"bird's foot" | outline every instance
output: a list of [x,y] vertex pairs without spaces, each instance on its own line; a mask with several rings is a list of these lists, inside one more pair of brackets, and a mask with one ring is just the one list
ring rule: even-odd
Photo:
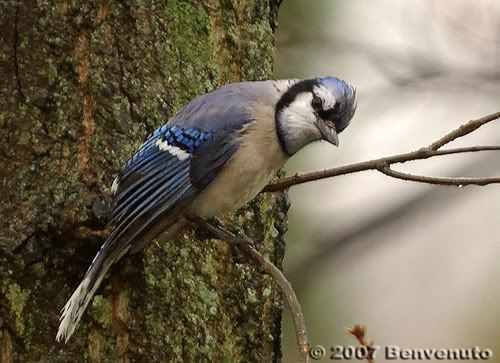
[[235,263],[241,263],[248,262],[248,258],[246,253],[242,249],[247,248],[245,247],[255,248],[255,244],[252,239],[245,235],[237,235],[228,230],[224,225],[224,223],[218,217],[214,217],[207,220],[197,219],[198,223],[202,225],[216,236],[221,239],[225,241],[229,244],[229,247],[232,258]]

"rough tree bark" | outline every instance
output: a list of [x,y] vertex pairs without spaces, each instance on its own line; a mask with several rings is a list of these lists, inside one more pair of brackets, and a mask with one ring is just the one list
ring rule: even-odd
[[[139,362],[144,361],[185,362],[274,362],[280,360],[281,297],[273,282],[252,266],[233,263],[226,243],[207,239],[191,229],[178,239],[165,244],[154,242],[142,253],[128,257],[109,274],[68,345],[55,343],[59,311],[76,287],[107,233],[106,225],[110,204],[110,185],[117,171],[150,131],[161,124],[188,100],[221,84],[238,80],[270,78],[272,69],[273,36],[279,0],[133,1],[19,1],[0,1],[0,138],[0,224],[0,362]],[[238,226],[261,244],[259,248],[279,267],[284,253],[283,234],[286,229],[286,196],[266,194],[247,208],[227,217],[228,225]]]

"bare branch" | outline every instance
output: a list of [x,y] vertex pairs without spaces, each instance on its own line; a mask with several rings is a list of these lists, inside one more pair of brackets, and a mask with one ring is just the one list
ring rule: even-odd
[[477,185],[482,186],[496,183],[500,183],[500,177],[490,177],[472,178],[460,177],[452,178],[442,177],[438,177],[415,175],[394,170],[387,166],[382,168],[378,169],[381,173],[391,177],[408,181],[438,185],[451,185],[460,187],[470,185]]
[[462,125],[456,129],[449,133],[444,136],[429,146],[432,150],[436,150],[456,139],[466,135],[474,131],[484,125],[499,118],[500,118],[500,111],[495,113],[488,115],[476,120],[472,120]]
[[209,231],[219,238],[237,246],[246,256],[250,258],[266,273],[272,277],[280,288],[291,312],[295,328],[297,344],[299,351],[299,362],[307,363],[310,362],[308,351],[309,351],[309,346],[303,313],[299,302],[292,286],[280,270],[269,260],[254,248],[255,242],[246,235],[241,236],[237,236],[220,226],[216,226],[202,219],[196,219],[195,222]]
[[466,147],[443,150],[438,150],[443,146],[478,129],[480,127],[494,120],[500,118],[500,111],[490,115],[465,123],[428,146],[415,151],[357,163],[347,165],[303,174],[299,174],[279,180],[266,186],[262,192],[273,192],[283,190],[295,185],[341,175],[349,174],[367,170],[378,170],[389,176],[402,179],[427,183],[429,179],[430,184],[453,185],[483,185],[495,183],[500,183],[499,178],[444,178],[424,177],[414,176],[410,174],[408,178],[404,178],[405,174],[397,172],[391,169],[389,171],[385,170],[394,164],[417,160],[427,159],[432,157],[446,155],[471,152],[500,150],[500,146],[478,146]]

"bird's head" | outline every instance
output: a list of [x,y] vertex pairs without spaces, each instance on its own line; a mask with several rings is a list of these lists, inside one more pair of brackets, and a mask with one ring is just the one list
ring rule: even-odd
[[275,114],[278,135],[281,143],[286,153],[292,155],[306,145],[314,141],[325,140],[338,147],[339,141],[338,136],[349,124],[356,110],[356,92],[354,88],[343,80],[333,77],[326,77],[304,80],[294,81],[288,89],[284,91],[276,105]]

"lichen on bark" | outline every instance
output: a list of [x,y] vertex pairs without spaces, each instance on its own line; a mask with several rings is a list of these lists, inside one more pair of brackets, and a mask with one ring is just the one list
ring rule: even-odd
[[[273,282],[251,265],[234,263],[224,242],[203,238],[198,231],[188,230],[176,240],[161,244],[155,241],[142,253],[128,257],[111,270],[71,341],[66,345],[54,343],[59,311],[78,283],[107,233],[106,224],[110,207],[109,186],[119,168],[134,151],[147,133],[166,121],[180,106],[195,96],[227,82],[270,78],[272,70],[273,35],[277,5],[275,0],[139,1],[28,1],[6,0],[0,2],[0,73],[5,76],[0,78],[0,177],[2,200],[0,208],[0,362],[35,361],[39,362],[194,361],[280,361],[281,298]],[[287,207],[284,195],[259,196],[250,206],[224,218],[229,225],[240,228],[261,243],[260,250],[281,266]]]

